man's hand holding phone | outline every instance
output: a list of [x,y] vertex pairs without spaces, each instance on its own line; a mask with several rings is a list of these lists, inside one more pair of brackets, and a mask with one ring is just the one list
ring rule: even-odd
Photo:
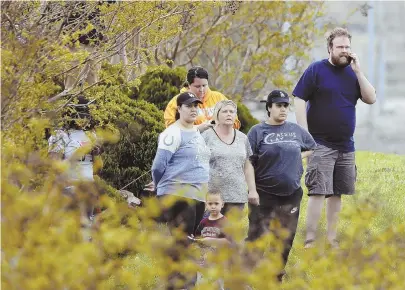
[[358,57],[355,53],[349,53],[349,62],[352,68],[355,73],[359,73],[361,71],[360,67],[360,63]]

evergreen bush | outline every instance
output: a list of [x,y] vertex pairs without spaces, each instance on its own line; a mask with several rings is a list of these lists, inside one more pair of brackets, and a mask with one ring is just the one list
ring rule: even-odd
[[151,178],[151,174],[146,174],[150,169],[156,152],[158,135],[164,130],[163,119],[163,114],[154,105],[141,100],[137,101],[130,100],[127,104],[123,105],[124,114],[118,118],[116,122],[120,134],[120,138],[118,143],[105,146],[105,150],[102,156],[104,164],[99,176],[104,179],[117,189],[121,188],[142,175],[145,174],[144,176],[126,188],[138,196],[145,183],[149,182]]
[[103,69],[102,74],[110,76],[103,84],[96,87],[87,94],[97,100],[92,111],[92,115],[101,128],[112,130],[119,134],[119,141],[114,144],[108,144],[104,146],[104,153],[102,154],[103,166],[99,173],[100,177],[106,181],[116,189],[120,189],[135,179],[144,174],[144,176],[126,188],[137,196],[145,184],[151,180],[151,175],[147,173],[151,169],[152,162],[156,152],[158,136],[164,129],[163,112],[154,105],[144,100],[134,100],[129,97],[131,93],[131,87],[137,86],[137,81],[131,82],[122,82],[120,67],[107,65]]
[[249,110],[242,102],[238,101],[237,103],[238,117],[241,123],[240,131],[244,132],[245,134],[249,131],[252,126],[260,122],[255,118],[253,116]]
[[138,99],[145,100],[156,105],[160,110],[164,110],[169,102],[174,96],[178,94],[184,83],[186,79],[187,71],[183,67],[179,67],[172,69],[165,66],[159,66],[148,71],[144,75],[139,78],[141,83],[132,96],[132,98]]

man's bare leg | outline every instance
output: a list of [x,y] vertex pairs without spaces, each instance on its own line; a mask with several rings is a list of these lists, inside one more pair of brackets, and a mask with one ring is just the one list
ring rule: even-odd
[[306,225],[306,233],[305,248],[309,248],[312,247],[316,239],[316,234],[320,217],[322,210],[324,202],[324,195],[313,195],[309,197],[307,210]]
[[339,214],[341,210],[341,196],[339,195],[335,195],[330,197],[327,199],[327,237],[330,244],[334,247],[338,246],[337,245],[336,239],[337,235],[337,224],[339,216]]

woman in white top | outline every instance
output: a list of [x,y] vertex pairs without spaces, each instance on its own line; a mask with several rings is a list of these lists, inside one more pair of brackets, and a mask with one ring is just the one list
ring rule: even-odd
[[68,111],[64,116],[67,125],[62,129],[56,130],[48,140],[49,147],[48,151],[51,158],[65,160],[69,162],[69,167],[67,173],[67,185],[64,189],[63,193],[76,198],[80,195],[84,188],[86,192],[79,198],[83,200],[85,214],[89,220],[93,219],[95,203],[97,199],[97,193],[94,185],[93,170],[93,162],[94,156],[101,153],[100,147],[94,146],[96,141],[96,136],[93,130],[94,125],[89,113],[86,98],[79,98],[79,104],[69,106]]
[[210,177],[208,185],[209,192],[219,192],[224,200],[225,204],[223,211],[225,215],[233,206],[242,210],[247,202],[257,205],[259,202],[259,198],[255,184],[254,170],[249,158],[252,154],[252,151],[248,139],[246,135],[233,127],[237,114],[237,106],[232,100],[224,100],[217,103],[214,109],[213,118],[215,122],[215,126],[205,131],[202,135],[207,145],[211,149],[210,166]]
[[[167,252],[173,261],[178,261],[180,253],[191,243],[187,236],[193,235],[204,213],[204,203],[209,177],[209,161],[210,151],[194,123],[197,117],[198,105],[201,101],[191,92],[184,92],[177,97],[177,103],[176,122],[172,124],[159,135],[158,147],[152,167],[153,186],[156,190],[158,198],[162,201],[162,212],[157,221],[167,223],[170,230],[181,228],[184,234],[176,237],[176,243],[178,247],[172,248]],[[196,276],[186,277],[181,271],[170,274],[168,289],[188,289],[194,286]],[[172,198],[176,196],[174,204],[166,207],[164,200]],[[175,287],[177,283],[182,283],[183,287]]]
[[209,156],[210,152],[194,123],[197,114],[198,104],[202,102],[192,93],[186,92],[179,95],[177,99],[178,110],[176,114],[176,122],[171,125],[160,134],[156,155],[152,167],[152,176],[157,195],[160,199],[166,198],[173,195],[177,197],[176,203],[170,208],[163,213],[162,219],[168,222],[170,227],[178,228],[183,223],[184,230],[187,235],[193,234],[202,218],[204,211],[204,203],[207,184],[209,177]]

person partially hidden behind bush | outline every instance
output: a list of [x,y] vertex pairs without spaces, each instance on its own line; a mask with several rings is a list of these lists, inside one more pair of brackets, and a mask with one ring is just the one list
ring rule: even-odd
[[[222,93],[210,90],[208,84],[208,73],[203,67],[192,67],[187,74],[187,81],[184,87],[181,91],[181,93],[188,91],[196,95],[201,102],[198,106],[197,114],[198,114],[194,124],[199,126],[197,127],[201,133],[213,125],[210,122],[212,118],[215,106],[219,101],[227,99]],[[177,109],[177,95],[171,99],[166,108],[164,114],[165,126],[167,127],[176,121],[175,117]],[[237,117],[233,128],[239,129],[241,125]]]
[[97,190],[94,183],[93,172],[93,157],[101,153],[101,148],[94,145],[96,141],[96,136],[93,130],[94,124],[90,115],[88,106],[88,102],[84,97],[79,97],[79,104],[72,104],[68,106],[68,110],[64,115],[64,127],[55,131],[53,135],[50,136],[48,140],[49,147],[48,151],[50,158],[65,160],[69,162],[69,167],[66,178],[66,185],[63,191],[64,194],[72,198],[72,204],[75,208],[77,206],[81,209],[82,226],[89,228],[91,226],[94,216],[95,205],[97,201]]
[[[176,122],[163,131],[159,136],[158,146],[155,158],[153,162],[152,169],[153,186],[156,188],[158,198],[163,206],[167,200],[174,200],[174,204],[170,206],[164,206],[161,216],[158,220],[163,223],[167,223],[171,231],[178,228],[182,230],[184,234],[176,239],[176,244],[177,248],[168,253],[174,261],[178,261],[182,251],[189,246],[187,236],[193,234],[202,218],[204,211],[205,192],[207,192],[209,177],[209,167],[210,151],[200,133],[194,125],[197,115],[198,104],[202,102],[192,92],[184,92],[178,96],[176,100],[177,106],[177,111],[175,115]],[[184,284],[185,288],[194,284],[194,278],[185,278],[182,273],[173,273],[169,280],[171,284],[170,289],[179,289],[175,287],[176,283]]]

